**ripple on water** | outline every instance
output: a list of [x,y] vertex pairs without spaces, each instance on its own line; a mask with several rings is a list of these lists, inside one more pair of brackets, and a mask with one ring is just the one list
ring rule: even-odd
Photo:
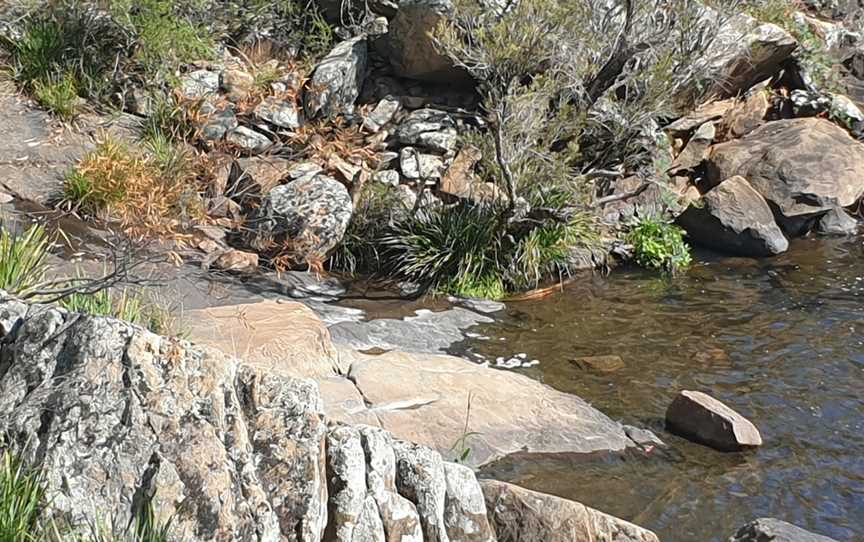
[[[656,530],[663,541],[724,541],[742,524],[758,516],[774,516],[841,540],[864,539],[864,263],[861,241],[796,241],[789,253],[774,259],[756,260],[700,255],[703,261],[678,278],[668,280],[638,271],[623,271],[582,281],[555,298],[512,304],[505,318],[473,331],[507,341],[466,340],[457,350],[494,359],[522,352],[542,363],[521,372],[587,400],[614,418],[652,429],[671,445],[668,450],[591,462],[571,457],[514,458],[489,467],[486,473],[579,501]],[[663,432],[663,414],[676,392],[685,388],[707,391],[751,419],[762,431],[766,444],[752,454],[722,454]],[[570,362],[574,357],[620,355],[626,367],[612,373],[590,372]]]

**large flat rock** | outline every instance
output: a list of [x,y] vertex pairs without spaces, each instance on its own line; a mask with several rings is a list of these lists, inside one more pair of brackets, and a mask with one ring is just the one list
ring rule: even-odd
[[[470,449],[466,464],[478,466],[516,452],[539,453],[588,453],[606,451],[621,451],[632,444],[621,426],[576,396],[560,392],[518,373],[484,367],[453,356],[411,354],[392,352],[379,356],[355,355],[347,375],[364,399],[367,410],[375,415],[379,425],[399,438],[430,446],[450,458],[458,456],[466,449]],[[344,406],[343,395],[333,397],[322,387],[325,410],[332,419],[346,416],[346,422],[357,419],[356,401],[348,399],[352,405]]]

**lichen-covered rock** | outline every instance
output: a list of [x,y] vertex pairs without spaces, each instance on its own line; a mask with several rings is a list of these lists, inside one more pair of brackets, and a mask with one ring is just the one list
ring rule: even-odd
[[864,176],[859,172],[864,171],[864,144],[856,141],[843,129],[826,120],[818,118],[799,118],[766,123],[742,138],[714,146],[708,161],[709,178],[712,184],[737,175],[744,177],[772,206],[778,225],[789,235],[799,235],[808,231],[817,218],[833,208],[851,206],[864,195]]
[[447,486],[444,469],[444,463],[439,453],[427,447],[401,441],[397,441],[392,444],[396,460],[396,481],[399,493],[410,500],[416,506],[423,532],[423,540],[427,542],[450,542],[444,521]]
[[412,147],[404,147],[400,152],[400,168],[403,174],[407,179],[414,180],[422,180],[437,179],[441,177],[445,170],[445,166],[443,160],[438,156],[422,153]]
[[366,73],[368,51],[365,37],[360,36],[340,43],[317,65],[305,93],[304,106],[307,118],[313,118],[319,115],[330,117],[343,113],[352,112],[354,103],[359,95]]
[[193,71],[186,74],[180,79],[180,91],[185,99],[196,100],[218,92],[220,85],[220,74],[203,69]]
[[453,463],[445,462],[444,467],[446,483],[446,493],[444,519],[446,530],[450,539],[454,541],[467,542],[494,542],[496,538],[488,520],[484,497],[483,493],[472,470],[467,467]]
[[255,109],[255,115],[259,118],[276,126],[282,128],[289,130],[297,130],[302,124],[298,107],[292,102],[271,96],[264,99]]
[[[374,514],[368,510],[367,501],[366,464],[359,431],[351,426],[333,427],[327,435],[327,456],[330,522],[326,535],[328,540],[339,542],[350,542],[361,539],[355,536],[355,530],[359,527],[360,531],[366,534],[373,533],[373,538],[383,540],[384,536],[383,525],[380,529],[380,533],[376,533],[375,525],[380,525],[376,506]],[[375,506],[374,499],[370,502]]]
[[260,250],[273,248],[273,243],[289,248],[290,256],[297,265],[323,262],[331,250],[335,248],[344,235],[353,212],[353,205],[347,189],[333,178],[323,175],[304,177],[284,185],[276,186],[267,196],[254,223],[256,227],[250,243]]
[[0,348],[0,429],[17,449],[44,473],[49,506],[45,514],[60,513],[81,525],[99,514],[109,514],[119,526],[127,523],[140,502],[150,501],[162,520],[172,516],[173,529],[182,540],[267,540],[320,541],[326,521],[326,496],[322,404],[314,383],[260,373],[220,353],[157,336],[115,319],[70,314],[60,310],[33,307],[24,312],[20,303],[0,298],[4,334]]
[[532,491],[507,483],[490,480],[484,480],[480,482],[485,497],[487,510],[499,542],[541,541],[546,542],[593,542],[598,541],[621,542],[659,542],[658,537],[652,532],[628,522],[585,506],[580,503],[549,495]]
[[272,141],[265,135],[251,128],[244,126],[238,126],[228,132],[226,136],[226,140],[240,149],[251,154],[256,154],[262,152],[272,145]]
[[764,198],[742,177],[738,176],[726,180],[706,193],[698,204],[691,205],[685,212],[678,217],[678,223],[685,228],[690,238],[700,244],[728,253],[750,256],[769,256],[785,252],[788,248],[788,242],[774,219],[772,212]]

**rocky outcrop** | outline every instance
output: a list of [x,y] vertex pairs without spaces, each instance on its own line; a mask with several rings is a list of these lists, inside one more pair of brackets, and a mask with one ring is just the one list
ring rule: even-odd
[[852,206],[864,193],[864,178],[859,174],[864,168],[864,145],[852,139],[846,131],[826,120],[815,118],[770,121],[742,138],[717,145],[712,150],[709,161],[709,177],[713,184],[737,175],[744,177],[772,206],[779,226],[789,235],[798,235],[809,230],[817,218],[833,208]]
[[739,529],[737,533],[729,539],[729,542],[764,542],[768,541],[775,542],[836,542],[834,539],[807,531],[789,523],[773,518],[761,518],[751,522]]
[[677,434],[722,451],[738,451],[762,445],[762,438],[757,428],[743,416],[718,400],[702,392],[685,390],[679,393],[666,411],[666,424],[668,429]]
[[360,93],[366,73],[367,59],[368,52],[366,38],[361,36],[340,43],[317,65],[305,92],[304,105],[306,114],[310,119],[320,115],[331,117],[339,114],[352,112],[354,103]]
[[737,176],[726,180],[703,195],[700,201],[693,204],[676,220],[687,231],[688,237],[695,242],[727,253],[750,256],[768,256],[785,252],[789,243],[775,222],[772,212],[764,198],[742,177]]
[[498,542],[592,542],[601,540],[613,542],[660,542],[654,533],[630,523],[590,508],[576,502],[528,490],[514,485],[492,480],[483,480],[481,483],[490,519],[496,533]]
[[327,256],[341,241],[353,213],[352,200],[346,188],[336,180],[325,175],[311,175],[274,188],[266,197],[257,217],[254,221],[249,244],[259,250],[266,250],[281,246],[285,247],[296,264],[323,262]]

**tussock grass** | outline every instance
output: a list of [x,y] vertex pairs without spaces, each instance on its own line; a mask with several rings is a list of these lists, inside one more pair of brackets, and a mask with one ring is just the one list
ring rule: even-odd
[[48,267],[46,260],[51,246],[51,241],[44,229],[38,225],[33,225],[22,233],[14,234],[0,225],[0,288],[12,294],[24,294],[36,287],[44,280]]
[[116,291],[106,289],[91,293],[76,292],[66,297],[60,301],[60,305],[69,311],[93,315],[110,317],[129,322],[143,327],[159,335],[171,337],[182,337],[187,333],[181,316],[176,315],[171,306],[171,302],[158,295],[145,296],[127,289]]
[[33,92],[36,99],[43,107],[64,121],[72,121],[79,112],[79,106],[80,98],[78,94],[76,78],[68,73],[59,79],[55,80],[36,80],[33,85]]
[[10,450],[1,450],[0,455],[0,542],[29,542],[38,540],[37,536],[39,515],[44,504],[45,490],[41,474],[27,467],[22,459]]

